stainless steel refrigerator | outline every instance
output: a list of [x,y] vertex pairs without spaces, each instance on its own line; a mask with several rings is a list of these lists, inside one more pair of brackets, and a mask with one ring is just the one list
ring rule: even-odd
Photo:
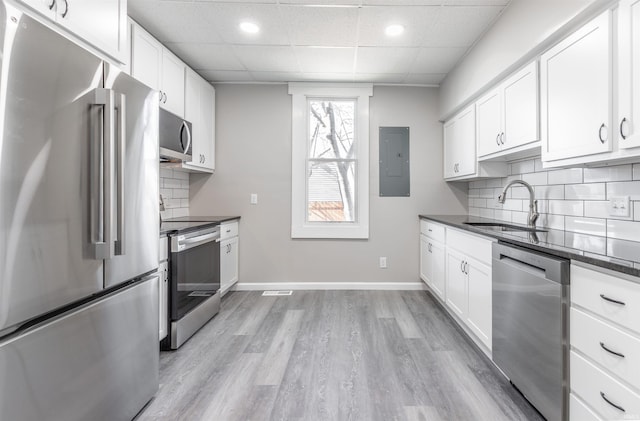
[[158,339],[157,278],[154,274],[158,264],[158,94],[23,13],[9,3],[0,2],[0,420],[124,420],[133,418],[158,389]]

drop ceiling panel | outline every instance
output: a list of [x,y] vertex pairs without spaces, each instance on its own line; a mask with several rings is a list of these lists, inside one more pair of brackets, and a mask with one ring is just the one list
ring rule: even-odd
[[256,80],[264,82],[283,82],[296,81],[300,79],[300,74],[296,72],[251,72],[252,77]]
[[354,73],[301,73],[300,76],[299,81],[318,82],[326,81],[337,82],[354,82]]
[[387,83],[392,84],[400,84],[404,83],[405,75],[404,73],[398,74],[385,74],[363,73],[356,73],[354,76],[354,81],[357,82]]
[[248,82],[255,81],[251,75],[248,71],[234,71],[212,70],[198,70],[198,73],[208,81],[213,82],[225,81],[226,82]]
[[413,73],[448,73],[462,57],[467,49],[463,48],[421,48],[419,51],[411,71]]
[[299,46],[355,46],[357,37],[358,8],[352,7],[324,7],[280,6],[282,17],[288,28],[292,44]]
[[[220,35],[224,42],[233,44],[272,45],[290,45],[285,25],[281,18],[278,6],[271,4],[219,3],[208,3],[206,9],[206,15],[212,26]],[[240,23],[245,21],[254,23],[260,26],[260,32],[256,34],[248,34],[239,29]]]
[[[420,46],[431,33],[441,8],[430,6],[421,6],[417,7],[363,7],[360,11],[360,24],[358,42],[359,46]],[[405,31],[401,36],[389,37],[385,35],[385,28],[393,24],[399,24],[405,27]]]
[[198,70],[202,69],[217,70],[246,70],[235,54],[232,47],[228,45],[224,44],[192,43],[167,43],[166,46],[194,69]]
[[469,47],[475,42],[494,21],[500,13],[503,8],[499,6],[488,6],[484,7],[443,7],[437,21],[429,38],[425,40],[424,46]]
[[408,74],[405,79],[404,82],[408,84],[433,85],[439,85],[447,74]]
[[201,3],[173,2],[157,0],[128,0],[128,12],[130,16],[163,43],[170,42],[203,42],[220,43],[222,39],[214,28],[211,21],[205,17],[206,5]]
[[246,69],[253,72],[279,72],[298,73],[300,69],[292,47],[274,46],[253,46],[235,45],[234,52]]
[[348,47],[342,48],[318,47],[295,47],[295,51],[300,67],[303,72],[323,73],[353,73],[355,53],[355,48]]
[[357,73],[407,73],[413,64],[419,50],[418,48],[396,47],[363,47],[358,48],[356,70]]
[[278,4],[285,5],[289,4],[298,5],[338,5],[357,6],[361,4],[361,0],[280,0]]

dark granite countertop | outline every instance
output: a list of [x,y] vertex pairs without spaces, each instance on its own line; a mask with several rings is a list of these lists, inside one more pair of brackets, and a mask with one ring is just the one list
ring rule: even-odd
[[513,244],[557,256],[587,263],[600,267],[640,277],[640,242],[625,241],[555,229],[539,228],[545,232],[536,232],[534,236],[524,231],[498,231],[466,224],[467,222],[498,223],[521,226],[520,224],[466,215],[419,215],[420,219],[425,219],[451,226],[463,230],[497,239],[502,242]]
[[185,217],[180,217],[163,220],[160,229],[160,236],[169,235],[176,232],[187,232],[202,228],[209,226],[215,226],[222,223],[240,219],[240,216],[189,216]]

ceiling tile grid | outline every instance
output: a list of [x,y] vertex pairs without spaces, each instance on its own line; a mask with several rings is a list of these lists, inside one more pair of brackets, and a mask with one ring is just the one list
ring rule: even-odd
[[[511,0],[128,0],[129,15],[144,27],[190,66],[211,82],[250,82],[279,83],[293,81],[359,81],[385,84],[438,85],[501,14]],[[258,34],[243,33],[239,28],[240,22],[252,22],[260,27]],[[384,29],[391,24],[402,25],[404,32],[396,37],[387,36]]]

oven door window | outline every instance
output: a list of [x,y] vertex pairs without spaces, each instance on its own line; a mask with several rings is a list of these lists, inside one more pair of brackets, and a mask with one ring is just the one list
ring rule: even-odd
[[171,258],[172,264],[172,285],[171,312],[173,320],[178,320],[194,308],[217,292],[220,288],[219,265],[219,242],[212,241],[193,248],[172,254]]

